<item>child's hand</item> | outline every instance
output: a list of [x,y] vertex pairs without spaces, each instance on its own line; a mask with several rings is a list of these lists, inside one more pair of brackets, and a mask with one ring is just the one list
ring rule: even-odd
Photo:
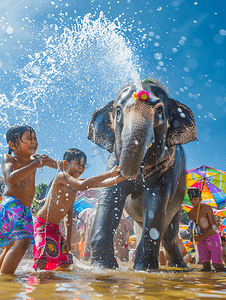
[[63,161],[57,161],[58,168],[61,170],[63,170]]
[[120,170],[119,166],[117,166],[113,167],[110,171],[111,177],[115,177],[119,175],[120,174]]
[[45,166],[52,167],[56,167],[57,169],[57,162],[49,157],[49,156],[45,154],[41,155],[37,155],[36,153],[35,158],[39,160],[39,164],[40,163],[38,167],[40,168]]

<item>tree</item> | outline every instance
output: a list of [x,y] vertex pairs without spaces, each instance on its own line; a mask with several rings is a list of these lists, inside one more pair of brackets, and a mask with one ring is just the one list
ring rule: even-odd
[[48,185],[46,183],[43,183],[39,184],[37,187],[36,185],[36,190],[35,197],[37,200],[41,200],[45,197],[47,188],[48,188]]
[[31,208],[31,213],[32,211],[33,216],[36,216],[40,208],[41,208],[45,201],[40,201],[43,200],[45,197],[48,186],[47,184],[43,183],[42,183],[37,186],[36,187],[36,191],[35,196],[33,200]]

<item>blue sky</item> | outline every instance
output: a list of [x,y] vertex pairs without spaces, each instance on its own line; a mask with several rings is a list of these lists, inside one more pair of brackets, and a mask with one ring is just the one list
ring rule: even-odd
[[[225,14],[226,4],[219,5],[217,1],[191,1],[173,0],[146,1],[124,0],[117,1],[93,0],[71,1],[1,0],[0,6],[0,156],[7,152],[5,133],[9,126],[23,123],[28,124],[36,130],[39,146],[37,153],[41,154],[45,153],[54,158],[61,159],[67,148],[76,147],[86,152],[88,157],[88,168],[83,175],[87,177],[105,171],[108,153],[94,145],[87,139],[88,124],[94,110],[112,100],[121,86],[125,83],[138,78],[145,79],[153,72],[168,87],[171,97],[189,106],[194,114],[197,126],[198,142],[193,142],[184,146],[186,157],[186,168],[190,169],[204,164],[219,169],[226,171],[226,125],[226,80],[225,76],[226,56],[226,29]],[[44,182],[49,183],[56,172],[45,168],[37,172],[37,183]]]

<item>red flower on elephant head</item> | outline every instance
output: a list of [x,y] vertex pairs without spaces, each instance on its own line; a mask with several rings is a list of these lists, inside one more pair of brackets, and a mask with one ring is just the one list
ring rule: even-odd
[[150,96],[149,93],[143,90],[141,91],[133,94],[133,98],[137,99],[137,100],[139,99],[141,101],[149,101]]

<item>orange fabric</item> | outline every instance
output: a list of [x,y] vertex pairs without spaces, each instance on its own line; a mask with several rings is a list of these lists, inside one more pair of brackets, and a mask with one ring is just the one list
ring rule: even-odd
[[80,252],[80,258],[83,258],[84,255],[85,241],[80,241],[78,245],[78,249]]

